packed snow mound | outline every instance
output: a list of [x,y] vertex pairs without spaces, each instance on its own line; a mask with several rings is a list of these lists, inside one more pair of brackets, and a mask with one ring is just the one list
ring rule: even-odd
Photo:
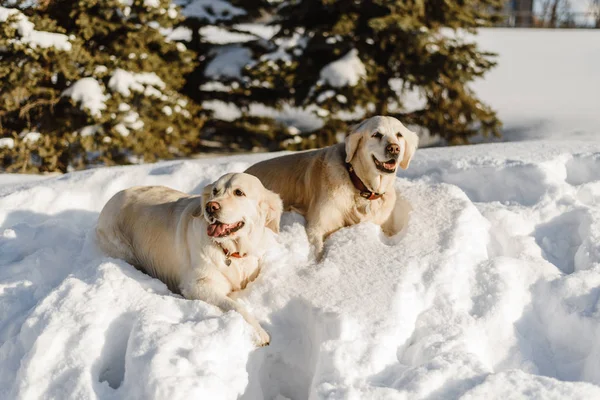
[[339,230],[326,241],[324,259],[317,263],[310,254],[303,217],[285,212],[278,246],[271,250],[261,275],[238,297],[272,335],[271,346],[256,349],[251,344],[251,328],[235,312],[225,313],[201,301],[189,301],[170,293],[164,284],[140,272],[123,261],[104,257],[95,247],[93,230],[100,209],[115,192],[134,185],[165,185],[190,193],[200,193],[203,187],[226,172],[242,171],[253,163],[276,155],[264,154],[91,170],[43,179],[16,180],[14,176],[0,176],[0,366],[0,398],[78,398],[353,399],[424,398],[505,399],[517,398],[572,399],[600,399],[600,143],[556,141],[498,144],[419,150],[408,171],[400,171],[396,187],[399,197],[395,215],[407,222],[404,231],[392,238],[385,237],[378,226],[366,223]]

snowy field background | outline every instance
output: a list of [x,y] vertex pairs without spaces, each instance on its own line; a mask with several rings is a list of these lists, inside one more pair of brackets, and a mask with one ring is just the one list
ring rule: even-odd
[[235,313],[224,314],[206,303],[185,300],[170,293],[165,286],[122,261],[101,256],[93,243],[93,228],[100,209],[114,193],[129,186],[162,184],[194,194],[226,172],[242,171],[250,164],[277,154],[263,154],[90,170],[52,177],[0,175],[0,399],[91,398],[329,399],[492,399],[497,398],[600,399],[600,153],[598,99],[600,80],[600,41],[594,32],[499,30],[485,30],[479,39],[485,48],[500,52],[499,66],[474,87],[483,98],[499,111],[505,125],[505,139],[519,140],[543,137],[551,140],[418,150],[409,170],[399,172],[397,186],[408,227],[391,240],[384,237],[376,225],[363,224],[338,231],[327,241],[324,260],[317,264],[311,257],[302,217],[285,213],[278,247],[271,250],[268,266],[239,298],[273,336],[270,347],[255,349],[250,342],[251,328]]
[[600,141],[600,54],[600,30],[522,29],[481,29],[476,39],[482,49],[498,53],[498,65],[486,74],[484,78],[476,81],[473,87],[482,100],[498,111],[498,115],[503,124],[501,141],[510,141],[534,139],[571,139]]

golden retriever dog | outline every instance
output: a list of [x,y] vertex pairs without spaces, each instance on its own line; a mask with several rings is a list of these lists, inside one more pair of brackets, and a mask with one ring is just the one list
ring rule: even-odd
[[257,163],[244,171],[259,178],[265,187],[279,194],[283,201],[284,207],[298,212],[307,218],[307,233],[318,259],[322,256],[323,242],[327,236],[341,228],[365,221],[369,221],[382,226],[383,232],[389,236],[396,234],[402,227],[392,214],[396,201],[396,194],[394,189],[395,175],[398,166],[406,170],[418,146],[418,136],[395,118],[383,116],[375,116],[364,121],[354,127],[343,143],[317,150],[282,156]]
[[107,203],[100,214],[96,230],[99,247],[109,256],[122,259],[167,284],[171,291],[179,293],[188,299],[199,299],[218,307],[225,312],[233,310],[241,314],[258,334],[257,345],[269,344],[269,335],[247,311],[229,296],[232,292],[244,289],[259,273],[263,256],[273,238],[271,231],[278,233],[283,203],[278,195],[266,189],[256,177],[242,173],[224,175],[212,184],[205,187],[202,196],[193,196],[165,187],[158,186],[130,188],[115,194]]

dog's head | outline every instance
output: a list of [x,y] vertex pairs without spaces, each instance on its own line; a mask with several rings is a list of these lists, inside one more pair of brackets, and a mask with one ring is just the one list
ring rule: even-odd
[[265,188],[257,177],[244,173],[231,173],[223,176],[213,183],[204,187],[201,206],[194,212],[194,216],[203,217],[208,223],[207,234],[215,240],[226,239],[234,239],[241,235],[248,235],[258,227],[266,227],[277,233],[279,232],[279,224],[283,206],[279,196]]
[[418,145],[418,136],[407,128],[394,117],[376,116],[366,120],[352,128],[351,132],[346,138],[345,144],[346,148],[346,162],[350,163],[353,159],[358,158],[363,167],[370,166],[380,174],[394,174],[399,164],[402,169],[407,169]]

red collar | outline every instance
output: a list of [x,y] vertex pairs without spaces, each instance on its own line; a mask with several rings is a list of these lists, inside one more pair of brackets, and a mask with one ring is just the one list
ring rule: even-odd
[[382,197],[385,193],[377,193],[369,190],[359,177],[356,174],[352,165],[346,162],[346,168],[349,172],[350,178],[355,188],[360,191],[360,196],[368,200],[376,200]]
[[223,247],[222,247],[220,243],[217,243],[221,249],[222,249],[225,256],[225,262],[226,266],[230,266],[231,264],[231,258],[242,258],[246,256],[246,254],[241,254],[238,252],[230,253],[229,250],[228,250]]
[[230,253],[229,250],[226,249],[221,246],[222,250],[226,257],[227,258],[233,257],[234,258],[242,258],[246,256],[246,254],[243,254],[243,255],[238,252]]

